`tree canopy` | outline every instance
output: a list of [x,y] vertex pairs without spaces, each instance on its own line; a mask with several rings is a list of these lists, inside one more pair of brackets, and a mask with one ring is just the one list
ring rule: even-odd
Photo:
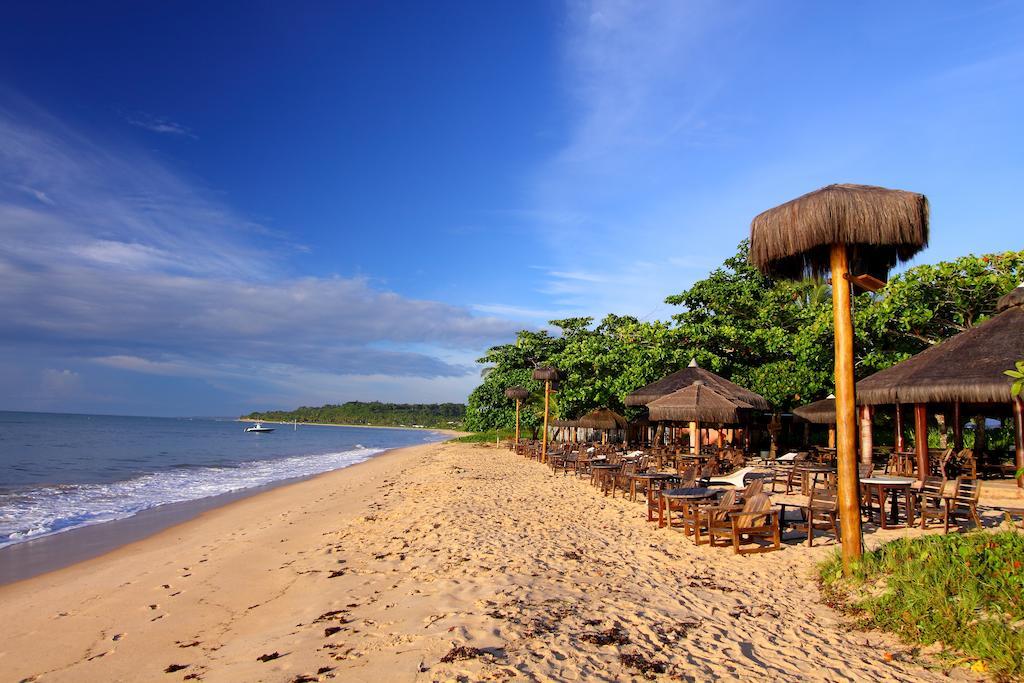
[[[760,394],[782,411],[825,396],[833,390],[833,327],[830,284],[819,280],[774,281],[760,274],[748,261],[747,241],[723,265],[685,291],[665,298],[680,309],[669,321],[641,321],[633,317],[610,314],[598,322],[586,317],[550,321],[553,331],[522,331],[515,343],[493,347],[478,362],[485,366],[482,384],[469,395],[465,426],[473,431],[513,426],[515,404],[503,395],[506,387],[520,384],[533,392],[521,419],[528,428],[540,424],[543,386],[529,378],[535,365],[554,365],[563,374],[551,407],[555,417],[574,418],[601,406],[635,415],[636,409],[624,409],[625,395],[685,366],[693,357],[702,366]],[[997,298],[1024,280],[1024,251],[957,258],[953,261],[914,267],[894,276],[880,293],[860,293],[854,299],[856,374],[858,379],[889,366],[992,316]]]

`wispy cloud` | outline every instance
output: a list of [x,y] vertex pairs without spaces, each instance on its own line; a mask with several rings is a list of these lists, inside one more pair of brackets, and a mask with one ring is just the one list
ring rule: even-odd
[[198,139],[191,129],[179,123],[173,121],[165,117],[156,116],[141,112],[137,112],[125,116],[125,120],[132,125],[157,133],[189,138]]
[[[139,150],[107,148],[35,109],[20,117],[0,108],[0,228],[6,238],[0,242],[0,341],[10,346],[34,349],[48,358],[85,364],[73,369],[84,376],[90,367],[155,376],[197,378],[227,386],[244,378],[269,377],[266,368],[275,368],[276,377],[330,375],[336,387],[347,377],[379,376],[432,379],[474,377],[473,356],[492,344],[511,337],[521,325],[496,315],[482,315],[464,307],[411,298],[377,288],[363,277],[305,277],[294,274],[276,240],[272,251],[258,248],[270,230],[219,202],[209,191],[179,177]],[[46,375],[55,390],[64,375]]]

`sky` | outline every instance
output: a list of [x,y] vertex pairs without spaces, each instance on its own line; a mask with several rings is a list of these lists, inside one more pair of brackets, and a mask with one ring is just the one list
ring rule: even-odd
[[813,3],[809,2],[352,2],[341,3],[192,3],[36,2],[8,6],[0,32],[0,409],[155,415],[236,415],[253,410],[361,400],[408,402],[462,401],[479,381],[481,352],[558,317],[615,313],[662,320],[674,312],[663,300],[708,274],[746,237],[754,214],[834,181],[864,183],[924,192],[931,202],[931,244],[910,265],[1024,247],[1016,201],[1024,184],[1024,6],[1013,2]]

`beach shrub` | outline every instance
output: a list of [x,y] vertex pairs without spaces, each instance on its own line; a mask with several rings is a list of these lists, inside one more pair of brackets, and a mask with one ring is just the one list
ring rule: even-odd
[[514,439],[514,429],[509,429],[489,430],[471,433],[463,436],[451,439],[452,442],[465,443],[494,443],[497,441],[503,441],[507,439]]
[[827,603],[851,613],[862,628],[876,628],[898,634],[904,641],[924,645],[941,644],[945,657],[990,673],[998,680],[1024,679],[1024,535],[1012,531],[997,533],[978,531],[967,534],[934,535],[893,541],[865,554],[849,576],[844,578],[839,553],[820,566],[821,587]]

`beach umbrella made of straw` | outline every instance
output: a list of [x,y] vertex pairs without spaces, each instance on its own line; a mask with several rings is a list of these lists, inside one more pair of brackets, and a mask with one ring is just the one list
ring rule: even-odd
[[733,424],[741,422],[749,411],[755,409],[752,405],[741,400],[729,397],[699,380],[689,386],[657,399],[648,404],[650,419],[658,421],[696,422],[706,422],[720,424]]
[[[751,222],[749,261],[765,275],[778,278],[800,279],[808,275],[831,273],[832,297],[835,334],[835,379],[839,505],[844,569],[849,572],[862,553],[856,442],[851,287],[855,283],[872,290],[882,286],[890,269],[899,262],[909,259],[927,245],[929,226],[929,205],[925,195],[873,186],[841,184],[828,186],[789,201],[758,215]],[[923,477],[928,463],[918,463]]]
[[597,409],[583,416],[576,421],[579,427],[601,430],[625,429],[628,423],[626,419],[621,415],[609,409]]
[[793,410],[793,414],[798,418],[806,422],[817,424],[835,424],[836,420],[835,396],[830,394],[827,398],[798,407]]

